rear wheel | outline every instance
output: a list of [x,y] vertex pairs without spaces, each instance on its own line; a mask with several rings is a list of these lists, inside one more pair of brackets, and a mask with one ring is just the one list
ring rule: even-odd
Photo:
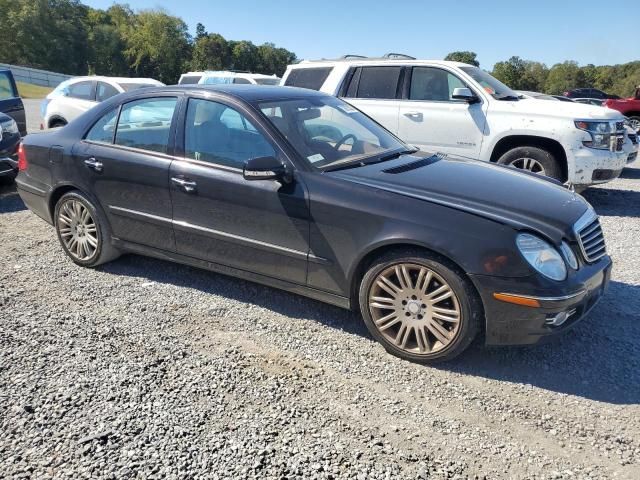
[[81,266],[94,267],[119,257],[119,253],[110,243],[111,234],[107,220],[85,195],[75,191],[67,193],[60,198],[56,205],[55,212],[55,226],[59,240],[66,254],[76,263]]
[[507,165],[541,175],[547,176],[561,181],[562,171],[559,162],[553,154],[547,150],[538,147],[524,146],[514,148],[508,151],[499,158],[497,164]]
[[373,337],[383,345],[388,352],[401,358],[422,363],[430,363],[452,359],[466,349],[477,334],[482,316],[480,306],[474,289],[457,269],[440,259],[425,252],[409,250],[404,252],[394,252],[382,257],[371,266],[364,276],[360,286],[359,299],[360,307],[366,326]]

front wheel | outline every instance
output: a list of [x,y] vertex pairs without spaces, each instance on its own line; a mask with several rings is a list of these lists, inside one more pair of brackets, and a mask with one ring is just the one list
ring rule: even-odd
[[634,131],[640,131],[640,115],[631,115],[633,116],[629,116],[629,122]]
[[109,261],[117,257],[119,253],[110,243],[110,230],[107,220],[85,195],[75,190],[62,196],[56,204],[55,213],[55,227],[60,242],[66,254],[78,265],[90,267],[94,267]]
[[422,251],[393,252],[374,262],[362,279],[359,295],[360,308],[366,325],[370,333],[390,353],[404,359],[422,363],[433,363],[454,358],[466,349],[475,337],[479,329],[481,315],[481,308],[473,287],[453,266],[438,258]]
[[552,153],[539,147],[524,146],[514,148],[508,151],[499,158],[497,164],[507,165],[541,175],[547,176],[561,181],[562,173],[559,162]]

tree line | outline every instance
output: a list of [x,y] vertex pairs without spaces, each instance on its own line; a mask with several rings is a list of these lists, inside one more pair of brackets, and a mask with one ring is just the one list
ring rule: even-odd
[[[490,73],[495,77],[513,89],[520,90],[535,91],[550,94],[561,94],[565,91],[577,88],[590,87],[597,88],[611,94],[627,97],[632,95],[636,87],[640,85],[640,61],[636,61],[615,65],[596,66],[592,64],[580,67],[576,61],[566,61],[549,67],[543,63],[535,61],[525,60],[517,56],[513,56],[507,60],[496,63]],[[457,51],[446,55],[445,60],[459,61],[473,65],[479,66],[476,53],[468,51]]]
[[137,76],[154,78],[168,84],[176,83],[181,73],[191,70],[210,70],[231,69],[282,76],[287,65],[296,61],[295,53],[270,43],[256,45],[249,41],[226,40],[221,34],[207,32],[204,25],[198,23],[195,37],[191,36],[185,21],[160,9],[133,11],[127,4],[115,4],[106,10],[92,8],[76,0],[0,0],[0,62],[43,69],[73,75]]

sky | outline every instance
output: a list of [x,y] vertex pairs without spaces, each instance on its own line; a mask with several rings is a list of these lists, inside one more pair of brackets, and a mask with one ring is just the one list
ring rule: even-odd
[[[640,12],[636,0],[620,0],[613,2],[586,0],[579,1],[543,0],[531,2],[464,0],[453,1],[405,0],[324,0],[320,1],[246,0],[231,1],[203,0],[121,0],[135,10],[160,7],[184,20],[194,35],[197,22],[203,23],[207,31],[218,33],[231,40],[249,40],[256,44],[271,42],[295,52],[299,59],[333,58],[346,54],[378,56],[388,52],[404,53],[423,59],[441,59],[450,51],[469,50],[477,52],[481,67],[490,70],[495,63],[515,55],[527,60],[541,61],[550,66],[566,60],[574,60],[583,65],[591,63],[598,65],[622,63],[640,59],[638,36],[640,29]],[[81,0],[94,8],[108,8],[114,0]]]

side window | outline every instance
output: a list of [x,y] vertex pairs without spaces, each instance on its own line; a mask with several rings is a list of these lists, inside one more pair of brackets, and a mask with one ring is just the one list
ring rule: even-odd
[[166,153],[168,148],[170,128],[177,100],[174,96],[165,98],[151,98],[134,101],[123,105],[121,111],[116,130],[115,144],[152,151]]
[[67,87],[69,97],[85,100],[90,100],[90,101],[94,99],[93,92],[93,81],[83,81],[76,83],[72,84]]
[[185,131],[185,156],[188,158],[241,169],[246,161],[252,158],[268,156],[276,156],[274,149],[249,120],[239,112],[221,103],[200,99],[190,99],[187,108]]
[[114,135],[118,108],[117,108],[107,113],[96,122],[86,135],[85,139],[91,141],[107,143],[112,143]]
[[325,81],[333,69],[332,67],[319,67],[317,68],[300,68],[291,70],[285,82],[285,86],[291,86],[316,90],[320,90]]
[[384,66],[380,67],[363,67],[360,74],[360,78],[357,91],[357,98],[388,99],[395,99],[402,67],[395,67]]
[[233,80],[233,83],[236,84],[251,84],[251,83],[248,79],[237,77],[236,76]]
[[430,67],[413,67],[409,96],[409,100],[438,101],[457,101],[452,98],[454,88],[463,88],[467,86],[456,76],[442,69]]
[[13,86],[7,73],[2,72],[0,75],[0,100],[10,99],[16,97],[16,93],[14,91]]
[[118,94],[119,93],[117,89],[111,85],[103,82],[97,82],[96,101],[101,102]]

